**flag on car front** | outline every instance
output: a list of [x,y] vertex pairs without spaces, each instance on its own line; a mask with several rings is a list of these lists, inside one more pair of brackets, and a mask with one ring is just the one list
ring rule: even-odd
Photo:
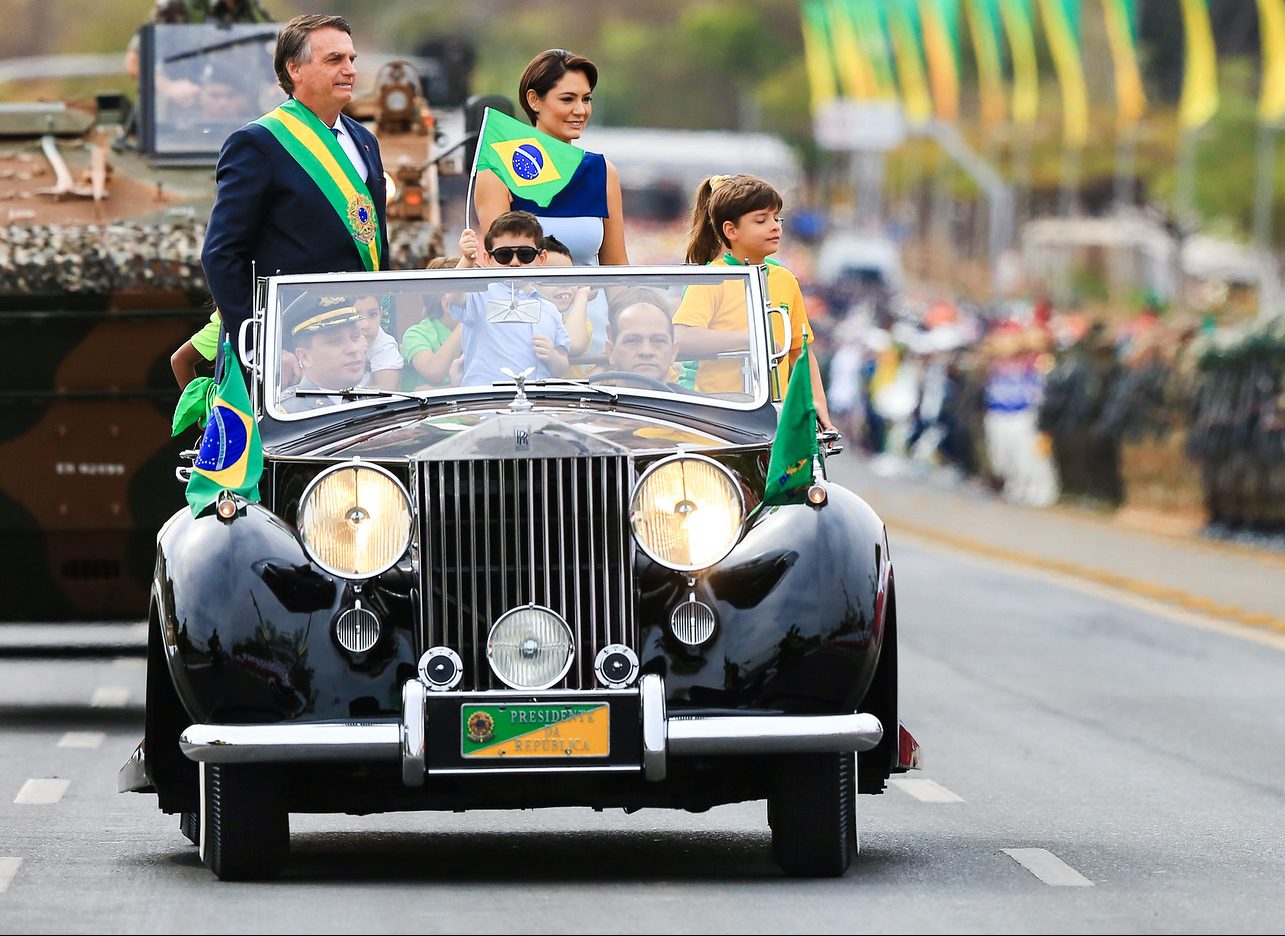
[[785,502],[798,489],[810,485],[813,479],[813,463],[818,453],[816,433],[817,429],[817,418],[813,400],[809,349],[806,340],[802,352],[793,367],[779,417],[777,432],[770,453],[764,500],[764,506]]
[[545,207],[571,182],[585,155],[585,151],[542,132],[492,108],[486,108],[472,174],[486,168],[496,173],[513,194]]
[[252,502],[259,502],[258,486],[263,466],[262,449],[248,393],[230,341],[225,341],[223,374],[209,409],[205,430],[186,490],[186,497],[195,517],[212,504],[223,489],[237,494]]

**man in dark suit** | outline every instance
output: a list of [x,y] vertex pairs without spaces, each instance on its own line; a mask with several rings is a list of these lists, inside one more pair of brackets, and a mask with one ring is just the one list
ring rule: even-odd
[[386,190],[378,143],[370,132],[340,111],[352,98],[356,59],[348,21],[336,16],[305,15],[293,18],[279,33],[274,62],[280,86],[292,97],[284,105],[232,134],[225,142],[216,168],[217,192],[205,238],[202,262],[209,288],[234,344],[242,322],[252,317],[253,269],[259,276],[380,269],[387,267]]

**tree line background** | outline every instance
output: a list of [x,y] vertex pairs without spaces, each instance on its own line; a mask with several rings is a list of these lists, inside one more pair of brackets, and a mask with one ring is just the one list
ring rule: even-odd
[[[642,0],[571,4],[561,0],[475,0],[471,4],[348,0],[263,0],[279,19],[322,9],[347,16],[353,22],[359,52],[412,53],[429,41],[452,41],[473,53],[472,91],[514,96],[520,71],[534,53],[553,46],[584,53],[600,66],[601,78],[595,99],[595,121],[602,125],[777,132],[798,149],[809,169],[823,168],[827,157],[814,149],[797,0]],[[1219,55],[1221,105],[1198,147],[1196,205],[1212,230],[1243,234],[1250,225],[1258,85],[1259,41],[1256,5],[1246,0],[1211,0],[1210,9]],[[1142,126],[1137,171],[1142,198],[1163,203],[1172,197],[1177,133],[1174,111],[1182,84],[1183,32],[1176,1],[1141,0],[1140,58],[1150,106]],[[135,28],[148,17],[154,0],[99,0],[89,8],[68,0],[4,0],[7,27],[0,35],[0,57],[123,50]],[[1112,67],[1100,3],[1083,4],[1084,57],[1092,111],[1092,141],[1084,156],[1081,181],[1089,210],[1106,203],[1114,169],[1115,147]],[[1041,119],[1032,148],[1034,189],[1054,193],[1061,177],[1061,102],[1046,46],[1042,46]],[[55,87],[0,86],[0,100],[109,89],[132,91],[124,76]],[[983,139],[975,120],[977,108],[971,57],[964,56],[962,128],[982,152],[1002,150],[1005,139]],[[1278,238],[1285,237],[1285,211],[1277,210]],[[1278,172],[1277,191],[1285,191],[1285,172]]]

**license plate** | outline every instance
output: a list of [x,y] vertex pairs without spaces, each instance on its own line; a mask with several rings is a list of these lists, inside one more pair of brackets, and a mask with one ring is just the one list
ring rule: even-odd
[[607,757],[610,753],[610,705],[605,702],[556,704],[466,704],[461,706],[461,753],[464,758],[529,758],[556,759]]

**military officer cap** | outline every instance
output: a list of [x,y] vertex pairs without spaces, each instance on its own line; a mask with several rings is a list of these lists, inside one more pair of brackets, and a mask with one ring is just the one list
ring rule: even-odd
[[343,295],[327,296],[305,295],[290,304],[283,314],[284,332],[284,345],[288,348],[308,340],[318,334],[330,329],[359,323],[362,319],[352,300]]

